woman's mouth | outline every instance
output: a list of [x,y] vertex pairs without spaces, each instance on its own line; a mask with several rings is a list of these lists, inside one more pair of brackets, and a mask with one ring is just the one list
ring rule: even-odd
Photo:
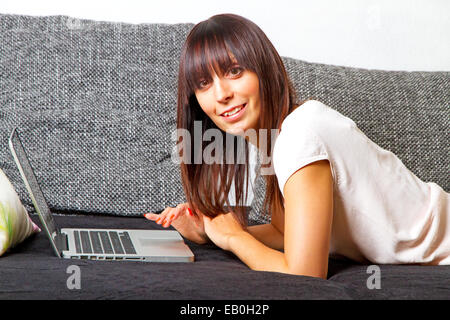
[[244,112],[246,105],[246,103],[243,104],[239,106],[237,106],[231,110],[228,111],[221,114],[222,117],[227,121],[234,121],[241,117],[241,116]]

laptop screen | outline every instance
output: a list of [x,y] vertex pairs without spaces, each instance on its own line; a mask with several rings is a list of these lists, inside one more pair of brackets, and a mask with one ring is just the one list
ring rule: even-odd
[[11,151],[18,167],[23,180],[31,198],[34,206],[54,246],[57,249],[53,239],[59,233],[49,208],[35,175],[24,149],[16,129],[14,129],[11,135],[9,142]]

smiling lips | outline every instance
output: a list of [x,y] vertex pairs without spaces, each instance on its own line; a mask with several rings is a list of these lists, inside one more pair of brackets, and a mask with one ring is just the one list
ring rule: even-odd
[[222,117],[230,117],[237,114],[238,113],[246,106],[245,102],[244,104],[234,107],[230,109],[229,109],[221,114]]

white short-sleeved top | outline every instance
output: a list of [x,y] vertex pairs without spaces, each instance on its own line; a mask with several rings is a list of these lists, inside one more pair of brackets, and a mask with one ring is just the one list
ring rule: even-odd
[[450,264],[450,194],[445,192],[440,186],[432,182],[426,183],[422,181],[407,168],[397,156],[374,143],[360,130],[352,120],[318,101],[309,100],[289,114],[283,122],[273,150],[273,166],[282,194],[285,185],[291,175],[301,168],[313,162],[326,159],[330,162],[334,183],[334,204],[330,254],[340,255],[357,261],[385,264],[417,263],[424,264]]

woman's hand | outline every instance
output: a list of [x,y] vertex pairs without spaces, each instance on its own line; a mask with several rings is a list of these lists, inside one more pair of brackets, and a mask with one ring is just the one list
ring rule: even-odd
[[239,235],[246,232],[242,227],[238,220],[234,216],[231,212],[225,214],[221,214],[213,218],[208,217],[203,215],[203,219],[204,229],[207,235],[212,242],[216,245],[224,250],[230,250],[230,246],[229,241],[231,237]]
[[144,214],[145,218],[156,222],[166,228],[171,225],[185,238],[198,244],[203,244],[208,242],[209,240],[205,232],[203,224],[202,213],[199,218],[193,214],[187,203],[183,203],[176,206],[175,208],[169,207],[159,214],[149,213]]

